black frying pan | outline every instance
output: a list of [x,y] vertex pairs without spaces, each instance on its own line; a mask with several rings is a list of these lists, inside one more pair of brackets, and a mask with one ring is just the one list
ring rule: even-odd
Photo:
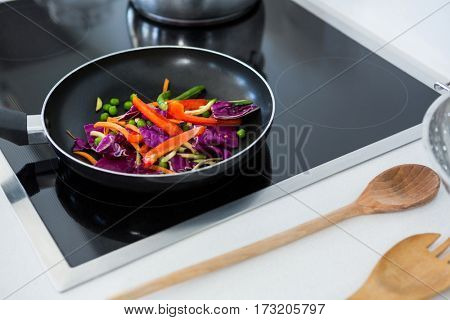
[[[111,54],[92,61],[74,70],[57,83],[45,100],[40,120],[35,116],[28,116],[18,111],[0,109],[0,136],[19,145],[38,143],[51,143],[59,158],[69,167],[85,177],[107,186],[139,191],[152,192],[168,189],[180,190],[184,188],[194,188],[200,185],[204,186],[223,176],[225,172],[231,173],[238,164],[253,153],[260,144],[271,125],[274,113],[275,103],[272,92],[266,81],[252,68],[236,59],[217,52],[196,48],[164,46],[133,49]],[[222,99],[251,99],[260,107],[260,111],[253,113],[245,118],[244,124],[248,127],[248,134],[232,157],[213,166],[187,172],[169,175],[143,175],[122,173],[96,168],[71,153],[73,141],[65,131],[69,130],[76,136],[84,137],[83,124],[98,122],[98,113],[94,113],[96,97],[128,97],[131,92],[137,92],[142,95],[155,94],[161,90],[161,83],[164,78],[171,79],[171,91],[177,93],[199,84],[206,85],[207,96]]]

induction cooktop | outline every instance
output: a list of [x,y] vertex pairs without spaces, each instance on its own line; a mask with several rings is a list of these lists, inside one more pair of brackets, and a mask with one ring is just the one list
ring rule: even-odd
[[0,139],[0,183],[24,226],[57,289],[64,290],[182,239],[192,234],[291,192],[313,182],[418,138],[418,127],[427,108],[440,95],[290,0],[265,1],[239,20],[211,27],[173,27],[152,22],[141,17],[127,1],[109,1],[99,0],[70,2],[64,1],[30,1],[18,0],[0,4],[0,104],[4,107],[23,110],[30,115],[39,113],[46,95],[57,81],[68,72],[89,60],[113,52],[136,47],[163,45],[193,46],[219,51],[248,63],[266,78],[276,96],[276,113],[271,131],[258,155],[225,182],[211,186],[207,192],[196,190],[179,197],[176,203],[166,195],[120,193],[89,183],[61,164],[49,145],[19,147]]

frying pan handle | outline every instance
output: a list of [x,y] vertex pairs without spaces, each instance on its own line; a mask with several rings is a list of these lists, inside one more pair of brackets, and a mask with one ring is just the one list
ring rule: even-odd
[[22,145],[46,143],[47,141],[41,122],[39,115],[28,116],[23,112],[0,107],[0,137],[18,145]]

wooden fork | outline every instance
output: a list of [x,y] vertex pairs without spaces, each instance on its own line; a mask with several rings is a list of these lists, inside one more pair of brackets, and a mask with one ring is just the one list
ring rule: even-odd
[[450,238],[433,250],[428,249],[440,236],[440,234],[430,233],[425,234],[420,234],[409,237],[403,240],[389,250],[381,259],[377,264],[364,285],[348,299],[366,300],[389,299],[427,299],[440,293],[450,287],[450,253],[444,257],[440,256],[450,245]]

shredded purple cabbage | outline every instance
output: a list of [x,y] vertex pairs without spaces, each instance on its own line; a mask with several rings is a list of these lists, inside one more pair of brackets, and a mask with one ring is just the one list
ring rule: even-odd
[[191,161],[180,156],[176,155],[171,159],[169,161],[171,169],[176,172],[182,172],[187,171],[192,169],[194,165]]
[[218,101],[212,105],[211,109],[213,117],[217,119],[234,119],[243,117],[259,109],[259,107],[253,104],[245,105],[234,105],[233,103],[226,101]]
[[88,143],[88,142],[81,138],[77,138],[79,137],[75,138],[74,143],[72,150],[75,151],[81,151],[91,149],[91,147]]
[[212,127],[208,127],[205,131],[204,134],[197,138],[198,142],[203,145],[224,146],[222,147],[234,148],[238,147],[239,143],[239,139],[236,132],[237,132],[236,128],[227,126],[221,127],[216,126]]
[[141,134],[144,142],[148,147],[153,148],[155,147],[169,138],[169,136],[160,128],[154,125],[150,126],[139,128]]

